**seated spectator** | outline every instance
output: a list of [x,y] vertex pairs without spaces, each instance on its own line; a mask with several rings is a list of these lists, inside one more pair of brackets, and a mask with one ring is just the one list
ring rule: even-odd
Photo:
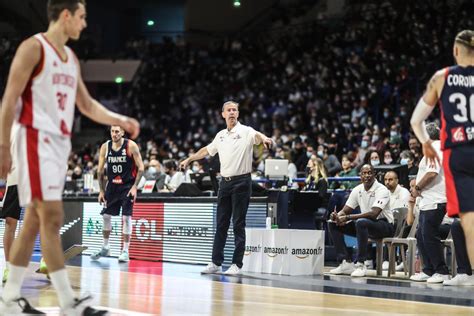
[[327,146],[323,145],[319,145],[318,147],[317,156],[322,159],[327,170],[329,176],[333,176],[342,169],[341,163],[340,163],[338,159],[334,154],[334,148],[328,148]]
[[409,150],[413,153],[415,157],[415,161],[418,162],[422,159],[423,153],[422,155],[422,150],[421,145],[416,137],[416,136],[411,135],[413,136],[410,136],[408,144],[409,146]]
[[305,181],[305,186],[303,190],[306,191],[318,191],[321,198],[325,198],[327,193],[328,185],[327,175],[324,164],[321,159],[313,155],[309,160],[307,166],[308,171],[308,175]]
[[383,164],[387,165],[394,164],[395,162],[393,158],[393,156],[390,150],[386,149],[388,150],[383,151]]
[[384,179],[385,185],[390,192],[390,199],[389,206],[391,210],[402,208],[408,208],[408,203],[410,196],[410,192],[405,188],[399,185],[399,181],[397,173],[393,171],[389,171],[385,173]]
[[[342,158],[342,166],[343,170],[336,174],[336,177],[354,177],[358,176],[357,169],[353,168],[352,167],[351,161],[347,155],[343,155]],[[336,189],[334,188],[347,189],[352,189],[358,185],[360,183],[357,181],[336,181],[332,184],[331,188]]]
[[308,176],[305,182],[305,186],[302,190],[309,191],[317,191],[318,195],[317,207],[314,213],[314,220],[316,229],[323,229],[322,224],[326,221],[327,217],[327,207],[328,203],[327,194],[328,184],[327,175],[323,161],[319,158],[313,155],[310,158],[307,165],[308,171]]
[[[353,189],[345,205],[341,211],[337,213],[335,211],[330,215],[329,233],[334,242],[338,259],[342,263],[336,268],[331,270],[330,273],[335,274],[348,274],[354,277],[362,277],[366,275],[367,268],[364,263],[367,259],[367,249],[369,237],[379,239],[393,236],[394,231],[393,218],[393,214],[389,207],[390,191],[376,180],[373,166],[367,164],[362,166],[360,175],[362,183]],[[344,234],[357,237],[357,265],[353,264],[344,240]],[[361,214],[351,214],[356,207],[360,207]]]
[[164,163],[164,167],[166,176],[163,192],[175,192],[178,187],[185,181],[185,176],[183,172],[177,170],[177,164],[175,160],[168,160]]
[[401,152],[400,157],[400,164],[403,165],[407,165],[408,167],[408,176],[416,176],[418,172],[418,168],[415,163],[415,157],[413,153],[409,150],[405,150]]
[[374,150],[369,150],[364,158],[364,162],[365,164],[369,164],[375,167],[379,166],[381,162],[380,156],[378,152]]
[[[446,264],[442,247],[439,231],[440,226],[446,213],[446,199],[445,178],[442,164],[429,164],[424,156],[420,163],[415,186],[411,191],[412,197],[420,197],[419,207],[420,209],[420,214],[417,232],[416,236],[417,240],[417,246],[422,256],[423,266],[422,272],[411,276],[410,279],[414,281],[433,283],[441,283],[446,280],[450,280],[448,268]],[[438,155],[442,159],[442,153],[440,148],[439,133],[439,129],[434,123],[430,123],[426,127],[427,132]]]
[[156,186],[157,190],[161,190],[163,189],[165,184],[166,174],[162,172],[162,167],[158,160],[154,159],[153,159],[149,161],[148,167],[145,171],[144,176],[146,180],[156,180]]

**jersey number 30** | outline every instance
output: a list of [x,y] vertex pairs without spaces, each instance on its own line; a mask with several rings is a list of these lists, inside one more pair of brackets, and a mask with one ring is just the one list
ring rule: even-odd
[[470,121],[474,123],[474,94],[471,95],[469,99],[470,116],[468,119],[467,102],[467,98],[464,94],[460,93],[454,93],[449,96],[449,102],[455,104],[460,113],[457,114],[453,116],[454,120],[459,123],[464,123],[468,121],[470,118]]

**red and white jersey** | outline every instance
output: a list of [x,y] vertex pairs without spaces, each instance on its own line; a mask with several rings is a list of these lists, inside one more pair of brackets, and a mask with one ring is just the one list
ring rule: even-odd
[[67,54],[66,60],[62,59],[59,53],[43,34],[37,34],[33,36],[41,43],[41,59],[39,64],[33,73],[25,88],[23,93],[19,100],[20,113],[19,114],[19,123],[27,127],[31,127],[37,130],[44,131],[56,135],[71,136],[75,105],[77,88],[78,72],[78,68],[74,54],[70,48],[65,45],[65,50]]

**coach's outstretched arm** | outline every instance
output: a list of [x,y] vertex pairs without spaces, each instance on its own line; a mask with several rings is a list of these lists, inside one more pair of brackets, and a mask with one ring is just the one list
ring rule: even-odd
[[179,166],[181,170],[183,170],[192,162],[198,160],[200,160],[208,156],[209,154],[207,147],[203,147],[197,152],[181,162]]
[[420,99],[414,111],[410,122],[415,134],[423,146],[423,152],[427,159],[431,163],[440,162],[438,155],[431,144],[432,143],[426,130],[425,120],[429,117],[439,99],[440,92],[444,83],[444,71],[440,70],[435,73],[428,83],[427,88],[424,94]]
[[76,102],[78,107],[82,114],[94,121],[106,125],[111,125],[121,126],[130,136],[133,140],[138,137],[140,130],[140,126],[137,120],[108,110],[96,100],[91,97],[82,79],[79,62],[76,57],[75,57],[78,68],[78,84]]

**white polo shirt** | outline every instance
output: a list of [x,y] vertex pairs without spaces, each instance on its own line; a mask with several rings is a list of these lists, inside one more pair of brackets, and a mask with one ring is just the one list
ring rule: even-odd
[[253,147],[258,141],[256,137],[257,132],[251,127],[243,125],[238,122],[229,132],[226,128],[218,132],[212,143],[207,146],[207,150],[212,157],[218,152],[221,168],[220,174],[224,177],[228,177],[251,173],[252,169]]
[[386,218],[389,223],[393,223],[394,221],[393,214],[390,208],[389,202],[390,200],[390,191],[382,184],[376,180],[368,191],[365,191],[364,184],[360,184],[353,189],[346,203],[346,205],[353,209],[359,206],[362,213],[366,213],[371,211],[372,207],[377,207],[382,209],[382,210],[376,219]]
[[400,208],[407,208],[408,206],[408,201],[410,197],[410,192],[405,188],[399,185],[398,184],[393,193],[389,190],[390,194],[390,199],[389,206],[390,210],[392,210]]
[[416,183],[419,183],[426,173],[430,172],[434,172],[438,174],[431,183],[422,189],[420,202],[419,203],[420,210],[429,210],[436,209],[438,204],[447,202],[446,194],[445,181],[444,170],[442,166],[442,161],[443,155],[440,149],[441,145],[440,141],[433,141],[432,144],[438,155],[441,161],[441,164],[432,165],[428,165],[427,161],[424,156],[420,162],[418,173],[416,179]]

